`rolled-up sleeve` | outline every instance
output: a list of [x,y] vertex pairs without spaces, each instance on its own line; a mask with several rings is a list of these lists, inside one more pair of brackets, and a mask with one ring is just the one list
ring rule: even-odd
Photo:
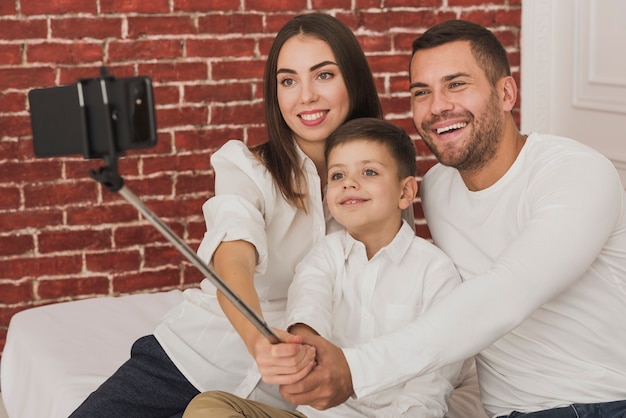
[[273,194],[274,190],[263,186],[272,183],[263,178],[267,173],[262,168],[262,164],[247,148],[241,141],[233,140],[224,145],[220,150],[213,155],[211,162],[215,172],[215,196],[209,199],[202,207],[207,229],[197,253],[205,262],[210,263],[216,249],[221,242],[226,241],[244,240],[249,242],[257,249],[257,259],[256,274],[263,274],[267,266],[268,250],[265,215],[268,210],[268,202],[273,202],[275,198],[268,198],[267,194]]

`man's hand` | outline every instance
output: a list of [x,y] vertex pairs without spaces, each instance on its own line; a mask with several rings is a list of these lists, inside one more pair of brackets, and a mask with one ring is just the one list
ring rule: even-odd
[[302,343],[302,337],[294,335],[278,329],[273,329],[282,342],[278,344],[271,344],[264,338],[258,339],[254,346],[253,355],[262,376],[263,381],[269,384],[289,384],[299,381],[309,373],[315,365],[316,351],[314,347]]
[[294,383],[280,385],[280,394],[289,402],[296,404],[309,405],[317,409],[322,410],[336,406],[346,401],[354,392],[350,369],[341,349],[319,336],[313,335],[301,335],[302,343],[316,348],[317,366],[302,379]]

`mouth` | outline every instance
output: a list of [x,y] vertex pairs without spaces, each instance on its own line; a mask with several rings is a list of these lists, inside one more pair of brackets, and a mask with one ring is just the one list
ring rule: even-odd
[[345,206],[354,206],[368,201],[368,199],[357,198],[353,197],[350,197],[343,199],[340,201],[340,205]]
[[322,122],[325,118],[329,111],[327,110],[321,110],[323,111],[306,112],[298,114],[298,117],[307,125],[314,125]]
[[460,123],[456,123],[449,125],[445,126],[434,129],[432,130],[438,135],[442,135],[457,131],[467,126],[469,124],[466,122],[458,122]]

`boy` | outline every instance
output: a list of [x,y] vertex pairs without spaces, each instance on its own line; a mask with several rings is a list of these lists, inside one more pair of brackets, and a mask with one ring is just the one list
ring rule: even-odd
[[[320,335],[341,347],[352,347],[375,338],[384,338],[413,320],[460,283],[457,271],[447,256],[432,244],[414,235],[411,227],[402,221],[401,211],[412,204],[417,192],[415,148],[407,133],[390,123],[376,119],[364,118],[346,122],[327,139],[325,153],[327,163],[328,181],[326,197],[331,214],[346,229],[328,235],[315,246],[299,265],[288,295],[287,318],[290,332],[301,335],[312,333]],[[344,404],[322,411],[306,406],[299,406],[297,412],[278,410],[258,402],[243,399],[221,392],[207,392],[195,398],[185,412],[184,418],[249,416],[262,417],[391,417],[408,416],[442,418],[447,410],[446,401],[461,365],[454,364],[362,398],[347,400]],[[383,352],[379,361],[385,361]]]

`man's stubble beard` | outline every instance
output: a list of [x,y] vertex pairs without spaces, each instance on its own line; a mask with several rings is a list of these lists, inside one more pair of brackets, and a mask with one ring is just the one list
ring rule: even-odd
[[[476,171],[485,166],[496,154],[503,130],[504,123],[501,117],[501,110],[499,106],[499,100],[497,92],[493,91],[484,111],[477,118],[468,111],[458,114],[449,114],[445,113],[422,123],[421,128],[415,127],[427,146],[441,164],[455,168],[461,171]],[[434,144],[432,137],[432,125],[441,120],[450,119],[459,116],[466,118],[470,121],[468,125],[474,128],[469,139],[460,148],[456,146],[448,148],[446,143],[440,144],[443,149],[438,149]]]

